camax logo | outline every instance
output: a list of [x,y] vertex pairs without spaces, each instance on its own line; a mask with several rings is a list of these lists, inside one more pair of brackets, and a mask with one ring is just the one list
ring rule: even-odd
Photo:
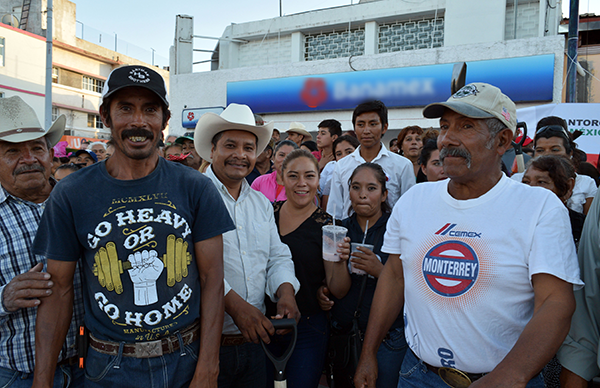
[[451,237],[460,237],[477,238],[481,238],[481,232],[463,231],[457,231],[453,230],[457,224],[448,223],[435,233],[437,235],[445,236],[447,235]]

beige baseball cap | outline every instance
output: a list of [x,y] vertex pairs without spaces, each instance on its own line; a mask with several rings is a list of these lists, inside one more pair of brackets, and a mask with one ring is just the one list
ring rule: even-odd
[[427,105],[422,112],[425,118],[441,118],[446,108],[468,117],[477,119],[492,118],[497,118],[515,133],[517,124],[516,111],[516,107],[513,101],[509,97],[502,93],[500,89],[492,85],[484,83],[472,83],[463,87],[449,98],[446,102],[434,103]]

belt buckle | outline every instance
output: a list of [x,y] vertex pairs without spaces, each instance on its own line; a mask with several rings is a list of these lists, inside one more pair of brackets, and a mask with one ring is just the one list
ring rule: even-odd
[[161,356],[163,355],[162,342],[161,340],[152,341],[146,342],[135,343],[135,354],[134,352],[136,358],[149,358]]
[[438,374],[445,383],[451,387],[456,388],[467,388],[472,382],[466,373],[454,368],[444,367],[438,368]]

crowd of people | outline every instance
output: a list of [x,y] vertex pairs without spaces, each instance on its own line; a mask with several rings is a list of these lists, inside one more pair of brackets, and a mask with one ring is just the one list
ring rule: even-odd
[[[354,108],[350,132],[332,118],[319,123],[315,142],[303,123],[293,122],[281,132],[244,105],[230,104],[221,114],[205,113],[193,131],[162,139],[170,117],[168,97],[163,78],[150,68],[124,65],[110,73],[102,93],[100,116],[113,135],[109,142],[92,142],[69,154],[59,142],[66,126],[64,116],[44,130],[32,110],[19,96],[0,100],[0,387],[112,387],[125,385],[167,387],[273,387],[276,370],[264,353],[282,354],[296,337],[285,371],[288,387],[317,388],[325,375],[329,387],[584,387],[600,373],[598,280],[600,205],[596,180],[563,119],[550,116],[539,121],[531,143],[533,153],[523,172],[515,171],[513,145],[518,136],[515,104],[496,87],[482,82],[466,85],[444,102],[429,104],[423,117],[439,119],[439,129],[407,126],[386,147],[381,140],[389,127],[387,106],[380,101],[367,101]],[[324,228],[334,225],[346,228],[333,259],[324,256]],[[290,318],[297,323],[294,331],[274,329],[273,321]]]

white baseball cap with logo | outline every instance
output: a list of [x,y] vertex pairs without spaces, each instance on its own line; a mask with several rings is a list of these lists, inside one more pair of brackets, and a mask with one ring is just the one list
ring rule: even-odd
[[34,110],[18,96],[14,96],[9,98],[0,98],[0,141],[4,141],[14,143],[20,143],[41,138],[46,135],[52,147],[58,143],[62,137],[64,132],[66,122],[66,118],[63,114],[57,118],[48,130],[44,129],[38,120]]
[[517,124],[516,111],[516,107],[513,101],[509,97],[502,93],[500,89],[492,85],[484,83],[472,83],[463,87],[449,98],[446,102],[434,103],[427,105],[422,112],[425,118],[440,118],[444,113],[445,109],[449,109],[467,117],[476,119],[495,118],[499,119],[504,124],[515,133]]

